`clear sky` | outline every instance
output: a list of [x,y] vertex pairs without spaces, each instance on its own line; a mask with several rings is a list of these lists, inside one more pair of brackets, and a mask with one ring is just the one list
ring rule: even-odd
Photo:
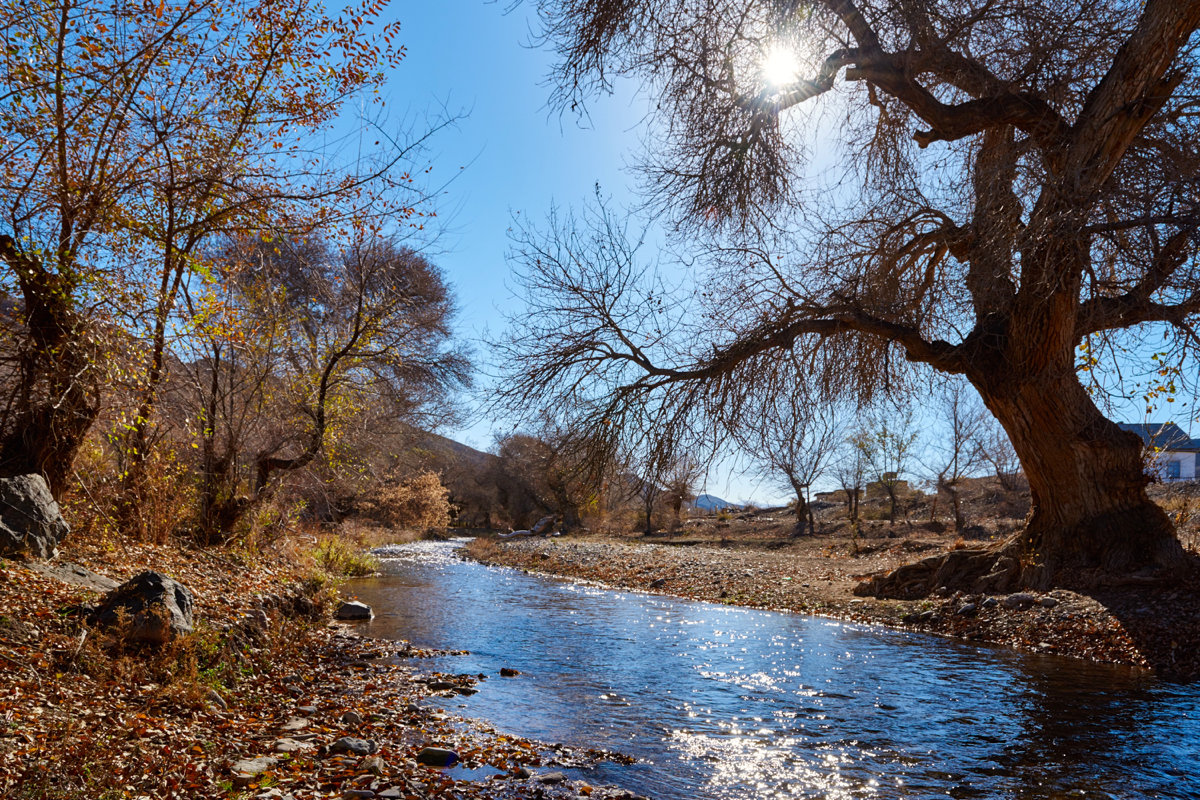
[[[489,329],[495,334],[504,328],[503,312],[520,306],[507,280],[508,229],[515,213],[540,223],[553,204],[576,207],[589,199],[597,183],[620,204],[632,204],[637,177],[625,168],[639,153],[646,100],[632,92],[589,102],[589,118],[583,121],[549,108],[547,78],[554,61],[552,52],[532,47],[535,21],[527,4],[505,11],[510,3],[481,0],[395,1],[387,14],[399,20],[407,57],[389,80],[385,98],[392,120],[410,119],[419,130],[423,113],[464,112],[459,124],[436,135],[430,146],[431,186],[450,181],[438,203],[445,228],[432,254],[452,283],[460,306],[459,332],[468,339],[478,339]],[[707,485],[710,492],[734,501],[753,497],[763,502],[775,494],[770,488],[721,470]],[[491,446],[493,430],[504,427],[501,421],[476,418],[468,428],[446,431],[447,435],[483,450]]]

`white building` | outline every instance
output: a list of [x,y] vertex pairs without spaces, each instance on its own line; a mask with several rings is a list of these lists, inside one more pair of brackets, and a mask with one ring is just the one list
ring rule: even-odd
[[1148,469],[1154,472],[1163,482],[1188,481],[1195,480],[1197,476],[1197,454],[1200,450],[1200,440],[1189,438],[1174,422],[1137,424],[1117,423],[1122,430],[1134,432],[1141,437],[1146,448],[1146,458]]

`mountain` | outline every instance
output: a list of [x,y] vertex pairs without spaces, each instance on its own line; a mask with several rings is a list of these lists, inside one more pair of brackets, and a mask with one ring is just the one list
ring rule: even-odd
[[716,496],[708,494],[699,494],[691,504],[693,508],[703,511],[716,511],[724,508],[735,509],[739,509],[743,507],[739,504],[730,502]]

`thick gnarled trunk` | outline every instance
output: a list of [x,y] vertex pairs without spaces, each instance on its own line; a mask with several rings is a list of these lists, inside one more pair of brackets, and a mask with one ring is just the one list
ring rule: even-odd
[[1089,571],[1118,574],[1175,567],[1182,562],[1183,553],[1168,516],[1149,499],[1140,437],[1122,430],[1101,414],[1072,371],[1000,383],[984,382],[978,386],[985,403],[1007,431],[1029,481],[1032,507],[1021,542],[1022,584],[1042,587],[1059,581],[1065,571]]

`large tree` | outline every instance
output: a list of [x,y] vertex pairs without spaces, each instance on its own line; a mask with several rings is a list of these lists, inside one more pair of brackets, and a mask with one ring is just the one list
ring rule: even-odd
[[1197,0],[939,0],[539,0],[547,42],[559,52],[558,100],[568,108],[623,77],[642,81],[652,97],[653,150],[645,163],[652,197],[694,241],[709,233],[712,271],[683,309],[642,280],[635,247],[611,243],[619,230],[603,214],[589,232],[554,225],[549,235],[521,234],[518,257],[535,312],[509,350],[521,369],[560,401],[571,398],[600,422],[701,411],[732,423],[751,380],[785,388],[788,379],[820,383],[828,394],[895,387],[913,364],[966,377],[1007,432],[1029,480],[1033,506],[1025,531],[1006,554],[957,559],[965,582],[999,564],[1010,580],[1037,587],[1079,576],[1172,569],[1184,558],[1168,517],[1148,498],[1138,439],[1105,418],[1077,376],[1077,348],[1086,343],[1102,367],[1106,345],[1122,330],[1173,335],[1179,348],[1187,348],[1200,300],[1195,258],[1200,141],[1198,120]]

